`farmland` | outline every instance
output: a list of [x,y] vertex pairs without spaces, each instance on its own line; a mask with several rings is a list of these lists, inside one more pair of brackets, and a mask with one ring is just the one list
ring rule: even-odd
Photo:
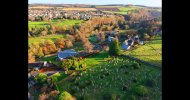
[[36,42],[40,42],[44,40],[49,40],[47,39],[54,41],[59,38],[64,38],[67,36],[64,34],[54,34],[52,35],[42,36],[38,37],[34,37],[28,38],[28,43],[30,44]]
[[161,66],[162,62],[162,41],[160,37],[158,37],[154,40],[153,40],[142,46],[140,46],[136,49],[131,51],[128,51],[124,52],[125,55],[129,55],[134,57],[137,58],[141,59],[142,60],[150,62],[156,64],[160,64]]
[[122,14],[122,15],[127,14],[128,11],[131,10],[135,10],[141,8],[141,7],[136,6],[133,6],[129,7],[117,7],[120,11],[119,12],[111,11],[103,11],[109,13]]
[[68,8],[64,8],[61,10],[68,11],[96,11],[96,9],[94,8],[75,8],[77,7],[73,8],[72,7]]
[[[57,25],[61,27],[62,26],[67,26],[65,25],[69,26],[82,23],[84,21],[80,20],[73,20],[69,19],[65,19],[60,21],[62,22]],[[48,24],[48,21],[43,21],[33,22],[29,21],[28,27],[31,28],[32,27],[36,27],[34,26],[39,27],[43,27],[50,24]],[[54,24],[57,24],[58,22],[58,20],[56,19],[51,21],[53,25]]]
[[[79,74],[72,74],[72,81],[67,80],[60,82],[58,82],[57,87],[58,85],[58,90],[62,91],[64,90],[68,91],[74,95],[77,99],[98,100],[107,100],[110,98],[119,98],[122,100],[128,99],[129,100],[133,100],[130,98],[135,98],[138,100],[148,98],[151,100],[160,100],[161,98],[161,70],[157,69],[144,65],[141,64],[139,68],[134,67],[134,61],[130,61],[126,59],[118,58],[113,58],[115,59],[98,64]],[[145,87],[148,91],[148,93],[146,93],[142,94],[135,90],[135,89],[140,86],[141,86]]]

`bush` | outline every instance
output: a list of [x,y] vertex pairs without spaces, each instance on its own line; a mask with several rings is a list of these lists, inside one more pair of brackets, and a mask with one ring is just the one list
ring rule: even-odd
[[132,95],[130,96],[130,100],[137,100],[136,96]]
[[120,100],[120,95],[113,93],[114,94],[108,93],[104,94],[103,95],[103,100]]
[[132,64],[132,65],[134,69],[139,69],[140,67],[139,63],[135,62]]
[[43,83],[47,80],[48,76],[47,75],[43,73],[39,73],[36,77],[35,80],[39,82],[39,83]]
[[65,91],[61,93],[59,97],[59,100],[73,100],[72,95],[66,91]]
[[148,90],[145,86],[141,85],[137,85],[139,86],[136,86],[134,90],[136,94],[140,96],[147,95],[148,94]]
[[153,80],[148,79],[145,84],[146,86],[153,87],[155,86],[155,81]]

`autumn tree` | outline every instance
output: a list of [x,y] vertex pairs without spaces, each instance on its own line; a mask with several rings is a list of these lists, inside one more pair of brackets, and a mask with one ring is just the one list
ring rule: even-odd
[[40,58],[44,56],[43,50],[42,47],[41,48],[38,42],[35,42],[30,45],[30,50],[33,54],[35,56],[38,58]]
[[55,42],[56,47],[59,48],[63,49],[65,46],[65,39],[63,38],[58,38]]
[[145,41],[149,40],[150,36],[146,33],[144,33],[144,39]]
[[48,95],[44,93],[39,95],[39,100],[47,100],[48,99]]
[[105,41],[105,36],[104,32],[100,32],[98,35],[98,38],[100,39],[100,43],[101,42]]
[[35,62],[35,55],[34,57],[32,52],[28,52],[28,63],[32,63]]
[[43,50],[44,54],[49,55],[47,54],[53,53],[57,51],[57,49],[53,41],[49,40],[44,40],[46,41],[42,41],[40,44]]
[[73,47],[73,44],[71,40],[66,39],[65,42],[65,46],[66,48],[70,48]]
[[73,44],[75,41],[75,39],[73,35],[71,35],[67,34],[66,36],[68,40],[70,40]]

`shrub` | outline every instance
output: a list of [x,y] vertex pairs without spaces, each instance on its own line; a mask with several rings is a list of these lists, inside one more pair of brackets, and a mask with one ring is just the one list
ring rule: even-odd
[[43,93],[44,94],[40,94],[39,96],[39,100],[47,100],[48,99],[48,95]]
[[35,80],[39,82],[39,83],[43,83],[47,80],[48,76],[47,75],[43,73],[39,73],[36,77]]
[[66,91],[65,91],[61,93],[59,97],[59,100],[73,100],[72,95]]
[[153,80],[148,79],[145,84],[146,86],[153,87],[155,86],[155,81]]
[[141,85],[137,85],[139,86],[136,86],[134,90],[136,94],[141,95],[139,96],[147,95],[148,94],[148,90],[145,86]]
[[136,96],[132,95],[130,96],[130,100],[137,100]]
[[57,97],[60,92],[56,90],[54,90],[50,92],[49,95],[50,97],[48,98],[55,99]]
[[132,65],[134,69],[139,69],[140,67],[139,63],[135,62],[132,64]]

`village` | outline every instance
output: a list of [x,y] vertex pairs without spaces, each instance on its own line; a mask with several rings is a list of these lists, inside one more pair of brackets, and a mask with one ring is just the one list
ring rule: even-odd
[[28,13],[29,11],[28,18],[29,16],[29,20],[33,21],[37,19],[39,17],[41,17],[45,19],[61,18],[69,19],[73,19],[88,20],[92,18],[101,17],[109,16],[113,16],[113,14],[102,12],[100,11],[102,10],[88,11],[84,11],[80,10],[82,11],[76,9],[74,10],[65,10],[59,9],[59,10],[51,8],[43,9],[35,9],[29,8]]
[[[61,29],[63,26],[59,27],[54,24],[49,24],[48,28],[37,28],[37,26],[33,27],[29,32],[31,34],[30,38],[36,38],[52,36],[65,36],[51,40],[45,40],[29,44],[28,81],[28,98],[31,100],[37,99],[42,100],[49,98],[52,100],[63,100],[61,92],[64,93],[68,93],[72,99],[67,100],[84,100],[85,97],[88,100],[97,96],[93,94],[98,94],[96,99],[110,100],[108,96],[116,95],[114,100],[125,100],[123,98],[132,98],[128,90],[135,92],[134,96],[138,98],[155,98],[159,100],[161,98],[160,89],[160,76],[161,78],[160,71],[161,65],[157,68],[150,68],[148,67],[154,65],[154,61],[153,63],[146,59],[135,60],[124,57],[125,53],[129,53],[152,44],[151,43],[158,40],[161,41],[162,33],[160,13],[143,9],[135,10],[135,13],[123,15],[104,12],[105,10],[118,11],[120,9],[112,8],[98,8],[95,10],[86,11],[76,10],[62,10],[62,8],[55,8],[29,8],[29,14],[28,12],[29,21],[34,22],[50,21],[60,19],[59,22],[69,19],[76,20],[85,20],[81,24],[70,26],[65,30]],[[141,85],[145,92],[141,93],[132,88],[137,83]],[[145,52],[149,50],[154,50],[150,52],[156,52],[162,49],[161,48],[159,43],[159,48],[151,46],[151,49],[140,50],[141,52]],[[118,94],[103,94],[109,89]],[[146,89],[159,88],[156,90],[148,93]],[[146,70],[155,71],[155,73],[147,73]],[[160,60],[160,55],[156,53],[157,58],[155,58]],[[39,36],[34,36],[36,35],[38,31]],[[45,35],[42,32],[47,31]],[[139,69],[139,73],[135,71]],[[88,90],[92,87],[92,91]],[[152,76],[150,78],[146,75]],[[107,83],[103,80],[109,81]],[[155,81],[155,85],[151,85],[154,83]],[[100,92],[97,92],[99,88]]]

